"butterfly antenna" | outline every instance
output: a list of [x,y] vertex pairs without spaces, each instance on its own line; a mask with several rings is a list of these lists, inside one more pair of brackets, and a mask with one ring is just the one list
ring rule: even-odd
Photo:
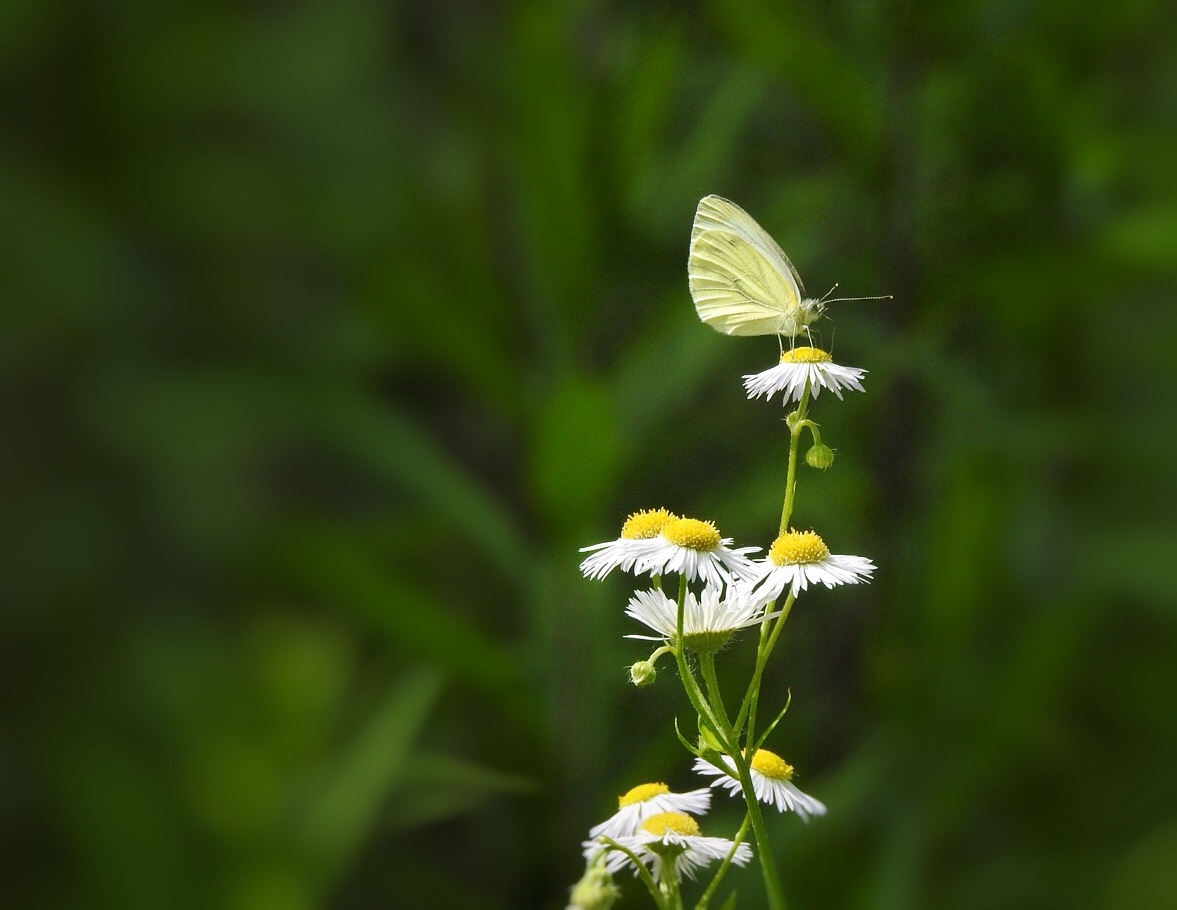
[[869,296],[845,298],[835,298],[827,299],[823,298],[823,302],[827,303],[832,302],[862,301],[867,300],[886,300],[893,299],[893,295],[880,295],[876,296]]

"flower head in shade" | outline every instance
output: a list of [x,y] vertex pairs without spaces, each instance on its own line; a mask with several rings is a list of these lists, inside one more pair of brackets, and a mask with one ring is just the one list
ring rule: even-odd
[[663,527],[678,517],[664,508],[643,510],[631,514],[623,524],[620,536],[615,540],[583,547],[580,551],[592,553],[579,566],[585,577],[601,580],[617,567],[630,572],[636,561],[658,548],[658,536]]
[[[762,602],[754,601],[746,587],[729,585],[724,594],[718,587],[706,586],[698,596],[689,591],[685,595],[683,617],[683,632],[686,648],[698,652],[713,652],[722,648],[736,631],[757,624],[778,614],[764,614]],[[658,589],[635,592],[631,598],[625,613],[657,632],[658,636],[630,635],[625,637],[645,640],[674,642],[677,637],[677,602]]]
[[635,574],[647,573],[658,576],[674,573],[685,576],[689,582],[701,579],[708,585],[719,587],[735,579],[746,578],[756,573],[753,564],[747,557],[748,553],[757,552],[759,548],[731,548],[732,538],[722,538],[714,523],[691,518],[673,517],[663,525],[651,547],[634,561],[633,568]]
[[681,794],[670,792],[666,783],[646,783],[634,787],[618,798],[618,811],[604,822],[593,827],[589,833],[591,839],[583,843],[584,853],[587,859],[603,849],[603,844],[597,839],[603,836],[614,839],[633,835],[639,832],[644,821],[652,816],[668,812],[704,815],[710,807],[710,790],[703,788]]
[[814,398],[818,396],[822,388],[828,388],[841,400],[841,389],[864,390],[860,380],[866,371],[861,369],[841,366],[832,362],[831,354],[815,347],[801,346],[782,352],[778,365],[767,370],[744,377],[744,385],[749,398],[764,396],[769,398],[778,391],[783,393],[782,404],[800,400],[808,383]]
[[[826,806],[818,800],[805,794],[791,782],[795,770],[778,755],[765,749],[759,749],[754,753],[750,766],[750,777],[757,800],[776,807],[780,812],[793,811],[806,821],[812,816],[820,816],[826,813]],[[726,767],[726,771],[701,758],[695,760],[694,769],[697,773],[718,778],[710,786],[727,788],[733,796],[742,795],[743,791],[732,759],[726,755],[721,755],[718,760]]]
[[776,538],[769,551],[768,557],[758,564],[759,574],[755,580],[752,596],[759,603],[766,603],[779,597],[787,586],[795,593],[805,590],[808,584],[821,583],[830,588],[842,584],[857,584],[870,578],[876,567],[870,559],[849,555],[832,555],[822,539],[814,531],[790,531]]
[[[684,877],[693,878],[695,870],[724,859],[731,853],[733,863],[743,866],[752,858],[751,846],[724,838],[702,836],[697,821],[687,815],[675,812],[666,812],[646,818],[637,834],[614,839],[620,844],[630,850],[644,863],[649,866],[655,880],[659,882],[666,880],[669,872],[676,880]],[[609,853],[607,864],[613,872],[632,863],[630,857],[619,851]]]

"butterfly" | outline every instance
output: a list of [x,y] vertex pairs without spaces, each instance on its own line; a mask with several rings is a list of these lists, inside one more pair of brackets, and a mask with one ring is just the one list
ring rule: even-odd
[[[717,331],[730,335],[748,336],[774,334],[791,338],[804,331],[823,314],[828,299],[806,298],[800,277],[785,253],[767,232],[740,206],[719,196],[709,194],[699,202],[692,229],[688,267],[689,288],[700,319]],[[841,298],[846,299],[883,299],[879,298]]]

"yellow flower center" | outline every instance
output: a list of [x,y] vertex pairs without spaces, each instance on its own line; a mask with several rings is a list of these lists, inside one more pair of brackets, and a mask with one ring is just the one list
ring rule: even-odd
[[671,542],[679,546],[699,551],[712,551],[720,545],[721,539],[720,533],[712,522],[688,518],[674,518],[666,523],[661,530],[662,536]]
[[658,795],[668,793],[670,788],[664,783],[646,783],[634,787],[618,798],[620,808],[644,801]]
[[793,767],[786,762],[779,756],[772,752],[764,749],[759,749],[754,755],[750,765],[752,769],[774,780],[786,781],[790,780],[794,772]]
[[664,812],[652,816],[645,820],[642,827],[646,831],[657,836],[661,836],[670,833],[685,836],[696,836],[700,834],[700,829],[696,821],[688,815],[676,812]]
[[801,346],[781,353],[780,363],[807,363],[828,362],[832,360],[831,355],[825,351],[817,348],[806,346]]
[[802,564],[817,563],[829,556],[829,551],[821,537],[812,531],[790,531],[777,537],[769,550],[769,558],[777,565]]
[[621,538],[633,540],[655,538],[667,523],[677,517],[667,510],[662,508],[654,510],[641,510],[630,515],[623,525],[621,533]]

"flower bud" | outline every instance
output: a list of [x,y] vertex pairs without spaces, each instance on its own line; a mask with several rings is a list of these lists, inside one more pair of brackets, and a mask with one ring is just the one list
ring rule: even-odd
[[613,882],[612,875],[601,865],[594,863],[587,868],[581,880],[572,888],[570,902],[566,910],[609,910],[620,896],[620,891]]
[[821,443],[817,443],[810,448],[805,456],[806,463],[810,466],[819,469],[824,470],[830,467],[834,461],[834,451],[827,446]]
[[632,665],[629,671],[631,682],[638,687],[643,687],[652,684],[656,679],[657,674],[653,662],[646,660],[636,662]]

